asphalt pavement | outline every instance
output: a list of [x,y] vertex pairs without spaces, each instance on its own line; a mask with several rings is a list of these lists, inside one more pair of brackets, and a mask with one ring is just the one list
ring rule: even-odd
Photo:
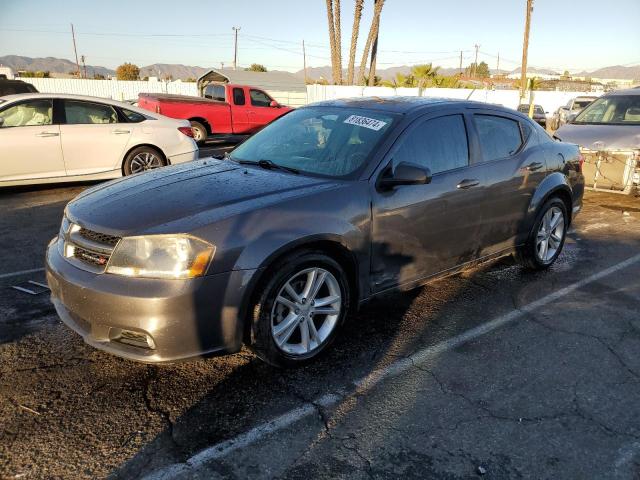
[[17,188],[0,191],[0,405],[0,478],[444,478],[640,478],[640,248],[640,199],[613,194],[587,193],[584,210],[577,218],[558,263],[547,272],[531,274],[506,258],[410,292],[377,299],[351,318],[330,352],[316,363],[297,370],[274,370],[245,350],[235,355],[164,366],[140,365],[93,350],[57,319],[46,292],[31,295],[12,286],[35,290],[44,279],[42,268],[44,247],[57,232],[64,205],[88,185]]

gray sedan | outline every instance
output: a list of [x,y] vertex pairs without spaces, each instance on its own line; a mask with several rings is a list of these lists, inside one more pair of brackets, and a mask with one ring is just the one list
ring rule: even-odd
[[46,254],[47,277],[58,316],[91,345],[117,355],[144,362],[162,362],[237,351],[246,343],[263,359],[277,366],[294,366],[309,361],[325,351],[338,334],[349,313],[368,300],[386,292],[411,288],[493,258],[513,254],[528,269],[547,269],[560,255],[569,225],[582,204],[583,183],[578,146],[553,141],[534,121],[510,109],[475,102],[398,97],[343,100],[314,104],[288,113],[236,148],[227,159],[207,159],[132,176],[89,189],[68,204],[58,236],[51,241]]

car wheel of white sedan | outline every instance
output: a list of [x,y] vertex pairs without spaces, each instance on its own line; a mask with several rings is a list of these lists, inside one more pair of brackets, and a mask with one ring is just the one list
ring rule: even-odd
[[157,150],[151,147],[145,146],[134,148],[125,159],[123,166],[124,175],[129,175],[143,172],[149,170],[155,169],[166,165],[163,155]]

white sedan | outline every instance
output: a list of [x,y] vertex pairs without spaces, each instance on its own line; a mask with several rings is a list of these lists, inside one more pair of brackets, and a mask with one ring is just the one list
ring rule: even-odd
[[194,160],[198,158],[198,151],[189,122],[170,118],[123,103],[106,99],[76,95],[32,93],[0,97],[0,187],[12,185],[104,179],[114,178],[160,167]]

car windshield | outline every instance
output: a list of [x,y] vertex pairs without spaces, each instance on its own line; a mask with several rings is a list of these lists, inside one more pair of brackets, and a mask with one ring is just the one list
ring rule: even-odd
[[602,124],[625,125],[640,125],[640,95],[612,95],[597,99],[578,114],[572,123],[579,124]]
[[230,156],[233,161],[270,162],[279,166],[295,169],[300,172],[332,177],[348,177],[364,165],[372,151],[385,135],[395,118],[390,114],[366,110],[325,107],[309,107],[293,111],[274,122],[237,147]]
[[[530,106],[527,104],[522,104],[518,106],[518,111],[522,113],[528,114]],[[539,105],[535,105],[534,108],[534,113],[540,114],[544,114],[544,109]]]
[[586,99],[582,100],[578,100],[574,101],[573,105],[573,109],[576,110],[582,109],[589,105],[593,100],[589,99]]

